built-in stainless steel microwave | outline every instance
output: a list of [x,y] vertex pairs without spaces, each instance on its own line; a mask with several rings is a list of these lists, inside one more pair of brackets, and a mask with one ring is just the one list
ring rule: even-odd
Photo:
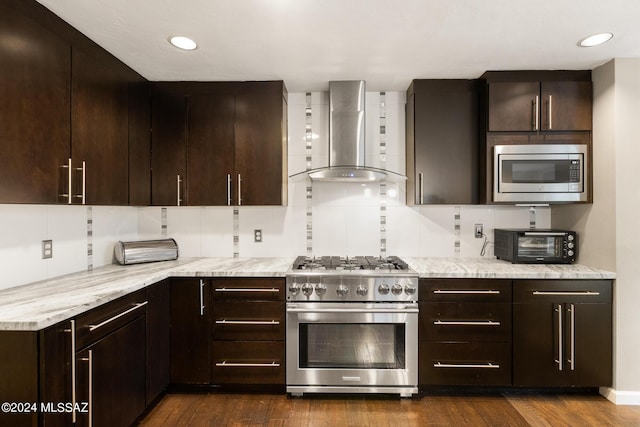
[[529,145],[498,145],[494,147],[494,173],[493,202],[530,203],[553,203],[584,202],[588,201],[588,146],[581,144],[533,144]]

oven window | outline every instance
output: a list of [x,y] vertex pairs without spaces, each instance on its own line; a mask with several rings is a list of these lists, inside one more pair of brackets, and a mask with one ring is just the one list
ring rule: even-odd
[[405,324],[357,323],[340,324],[330,323],[315,323],[309,324],[301,323],[299,327],[300,345],[299,359],[301,368],[390,369],[405,369]]
[[557,237],[549,236],[520,236],[518,239],[518,255],[522,257],[529,257],[536,258],[540,257],[557,258],[561,257],[562,253],[562,239]]
[[503,183],[566,183],[570,182],[570,173],[573,160],[503,160],[502,164],[503,169],[502,176]]

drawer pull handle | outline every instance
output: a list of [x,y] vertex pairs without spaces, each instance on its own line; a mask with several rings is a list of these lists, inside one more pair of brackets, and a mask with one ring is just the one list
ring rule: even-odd
[[494,364],[489,362],[485,364],[456,364],[436,362],[433,365],[434,368],[467,368],[496,369],[500,369],[500,364]]
[[440,289],[432,291],[435,294],[480,294],[484,295],[489,294],[493,295],[502,293],[498,290],[438,290]]
[[217,367],[280,367],[280,363],[275,362],[275,361],[268,363],[232,363],[225,361],[217,363],[216,364]]
[[133,307],[121,313],[102,322],[96,325],[89,325],[89,331],[95,331],[95,330],[104,326],[118,319],[119,318],[128,314],[148,304],[148,301],[144,301],[146,302],[138,303]]
[[275,320],[264,321],[242,320],[229,320],[224,319],[220,320],[216,320],[216,324],[242,325],[279,325],[281,321]]
[[532,294],[542,296],[599,296],[601,292],[587,291],[573,291],[575,292],[569,291],[533,291]]
[[435,325],[447,325],[445,326],[451,325],[474,326],[500,326],[502,322],[496,321],[490,321],[492,320],[486,321],[445,321],[437,320],[432,323]]
[[216,288],[215,291],[218,292],[241,292],[239,293],[246,292],[279,292],[279,288]]

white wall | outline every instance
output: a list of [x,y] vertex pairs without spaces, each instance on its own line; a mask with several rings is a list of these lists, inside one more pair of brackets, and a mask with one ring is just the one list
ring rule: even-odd
[[593,145],[594,189],[594,204],[589,206],[571,206],[553,209],[552,226],[575,228],[583,238],[580,247],[580,262],[616,272],[617,276],[614,289],[614,383],[612,389],[602,392],[615,403],[640,405],[640,367],[637,362],[640,351],[640,312],[637,307],[640,296],[640,230],[637,226],[638,216],[640,212],[640,188],[637,184],[638,178],[638,160],[640,156],[640,135],[637,124],[640,116],[640,59],[615,59],[593,71],[594,95]]

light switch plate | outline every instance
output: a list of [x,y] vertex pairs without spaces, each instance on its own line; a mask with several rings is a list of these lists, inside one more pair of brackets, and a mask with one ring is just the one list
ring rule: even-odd
[[43,240],[42,243],[42,259],[48,259],[52,258],[53,252],[53,245],[52,240]]

